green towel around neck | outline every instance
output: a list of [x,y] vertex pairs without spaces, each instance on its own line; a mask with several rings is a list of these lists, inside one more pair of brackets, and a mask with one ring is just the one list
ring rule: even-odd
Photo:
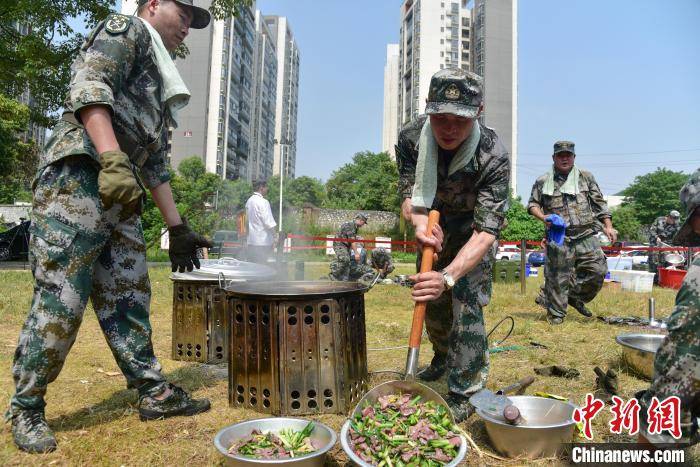
[[[420,207],[431,208],[437,189],[438,157],[439,147],[431,129],[429,117],[423,126],[419,140],[416,170],[411,203],[413,207]],[[471,133],[461,145],[450,163],[448,170],[448,176],[467,166],[473,159],[480,140],[480,127],[477,119],[475,120]]]
[[172,124],[176,129],[178,125],[178,111],[183,108],[188,104],[190,97],[190,93],[180,74],[175,65],[170,53],[166,48],[163,43],[160,35],[150,23],[137,16],[134,16],[144,23],[151,36],[152,40],[153,49],[155,53],[157,66],[163,81],[162,94],[161,98],[168,108],[173,121]]
[[[577,195],[580,193],[579,186],[580,171],[575,165],[569,173],[566,180],[559,189],[561,194]],[[549,171],[543,185],[542,193],[548,196],[552,196],[554,192],[554,178],[555,170],[553,166],[551,171]]]

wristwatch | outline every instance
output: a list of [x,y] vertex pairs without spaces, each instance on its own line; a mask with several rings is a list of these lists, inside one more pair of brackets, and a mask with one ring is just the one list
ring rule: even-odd
[[455,284],[455,281],[453,277],[444,269],[441,272],[443,276],[443,281],[445,288],[445,290],[449,290],[453,288]]

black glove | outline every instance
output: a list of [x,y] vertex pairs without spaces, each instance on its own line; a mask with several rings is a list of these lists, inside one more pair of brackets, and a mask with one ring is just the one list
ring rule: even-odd
[[200,269],[200,263],[197,257],[197,250],[204,247],[209,248],[213,247],[212,243],[203,236],[192,231],[183,218],[183,223],[169,228],[169,255],[172,267],[172,272],[179,271],[177,272],[193,271],[193,266]]

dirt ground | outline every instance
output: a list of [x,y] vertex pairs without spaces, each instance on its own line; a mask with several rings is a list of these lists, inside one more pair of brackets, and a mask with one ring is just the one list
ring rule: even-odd
[[[214,436],[221,427],[246,419],[260,417],[256,412],[228,408],[225,368],[171,360],[172,289],[168,268],[151,268],[153,297],[151,309],[155,350],[169,379],[193,392],[196,397],[208,397],[212,403],[212,411],[194,417],[144,423],[138,420],[135,391],[125,390],[125,383],[102,336],[92,309],[88,307],[78,338],[58,379],[48,388],[46,416],[58,438],[59,450],[45,455],[26,455],[13,446],[9,424],[0,433],[0,465],[205,465],[221,463],[212,441]],[[514,332],[502,346],[523,346],[519,349],[491,355],[489,388],[499,388],[533,373],[533,367],[557,364],[577,368],[582,375],[574,379],[539,376],[527,392],[542,391],[563,396],[580,405],[585,394],[595,388],[594,366],[618,370],[624,400],[649,384],[636,376],[621,362],[621,351],[614,339],[617,334],[640,330],[636,328],[609,325],[597,320],[586,320],[573,309],[563,325],[552,327],[544,319],[544,313],[533,301],[542,278],[528,278],[526,295],[521,295],[519,284],[495,284],[491,305],[484,310],[488,329],[507,315],[515,320]],[[391,285],[378,285],[365,296],[369,370],[403,370],[413,305],[409,289]],[[25,271],[1,271],[0,276],[0,316],[4,324],[0,329],[0,394],[6,405],[13,392],[11,365],[17,338],[31,301],[32,289],[31,273]],[[597,316],[646,316],[648,294],[628,292],[606,286],[590,307]],[[467,459],[468,464],[521,465],[562,463],[557,459],[500,461],[490,457],[479,458],[472,450]],[[482,422],[474,415],[464,426],[483,450],[493,452]],[[594,441],[621,441],[624,437],[611,435],[607,425],[610,415],[607,409],[594,420]],[[657,316],[665,317],[671,312],[675,291],[655,288],[652,294],[656,300]],[[346,465],[347,459],[339,444],[330,454],[329,465]],[[339,415],[317,417],[324,423],[339,431],[345,417]],[[428,363],[433,353],[426,339],[421,354],[422,365]],[[492,347],[505,335],[507,325],[496,330],[490,339]],[[307,278],[317,278],[322,272],[323,264],[307,268]],[[396,273],[409,273],[413,266],[406,264],[399,267]],[[445,391],[444,380],[433,386],[440,391]],[[388,376],[373,376],[371,386]],[[531,345],[532,341],[545,345],[546,349]]]

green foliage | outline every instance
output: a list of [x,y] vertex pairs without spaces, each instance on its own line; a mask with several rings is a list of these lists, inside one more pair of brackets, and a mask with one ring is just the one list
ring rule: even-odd
[[400,199],[397,191],[398,181],[398,173],[396,164],[387,153],[374,153],[367,151],[355,154],[351,163],[345,165],[332,173],[326,185],[328,199],[324,207],[340,209],[351,209],[378,210],[398,212],[400,207]]
[[[250,183],[245,180],[235,180],[237,181],[224,180],[219,189],[218,198],[216,201],[216,211],[223,220],[230,219],[234,219],[238,212],[245,208],[245,204],[247,200],[253,193],[253,189]],[[223,227],[218,228],[223,230]]]
[[520,197],[515,198],[511,198],[509,210],[506,212],[507,226],[501,233],[501,239],[507,241],[515,241],[524,239],[529,240],[541,240],[544,236],[544,224],[534,217],[528,214],[527,210],[521,201]]
[[619,241],[643,241],[644,239],[641,230],[641,225],[636,216],[636,213],[633,207],[629,204],[618,207],[612,211],[614,227],[618,232]]
[[284,189],[285,196],[289,204],[296,207],[301,207],[308,203],[318,207],[322,206],[327,198],[324,184],[321,180],[307,176],[302,176],[289,181]]
[[25,143],[18,139],[19,134],[27,129],[29,121],[29,108],[0,93],[0,203],[12,203],[16,201],[31,201],[30,184],[35,172],[37,157],[37,151],[34,143]]
[[[71,66],[85,37],[73,28],[76,23],[75,18],[81,18],[89,31],[112,12],[116,5],[116,0],[76,0],[70,1],[40,0],[3,0],[0,4],[0,90],[14,97],[29,89],[32,98],[31,118],[44,126],[50,126],[56,117],[68,90]],[[237,15],[243,7],[252,5],[250,0],[213,0],[210,9],[214,16],[219,19]],[[29,33],[23,35],[11,26],[14,22],[31,25]]]
[[[179,174],[172,174],[171,185],[175,202],[179,213],[184,216],[195,231],[207,235],[212,235],[214,231],[224,227],[230,227],[235,224],[232,219],[245,202],[252,190],[247,182],[237,182],[223,181],[215,174],[207,173],[203,161],[197,156],[193,156],[182,161],[179,166]],[[142,218],[144,234],[149,245],[157,244],[160,237],[161,229],[165,227],[164,221],[158,209],[149,196]],[[217,191],[220,196],[217,203]]]
[[[681,187],[687,182],[689,175],[682,172],[676,172],[663,168],[658,168],[656,171],[636,177],[633,183],[622,191],[622,195],[626,196],[629,200],[623,204],[630,206],[636,218],[642,225],[650,224],[659,216],[667,215],[670,210],[681,210],[679,195]],[[617,221],[613,221],[617,229]]]

